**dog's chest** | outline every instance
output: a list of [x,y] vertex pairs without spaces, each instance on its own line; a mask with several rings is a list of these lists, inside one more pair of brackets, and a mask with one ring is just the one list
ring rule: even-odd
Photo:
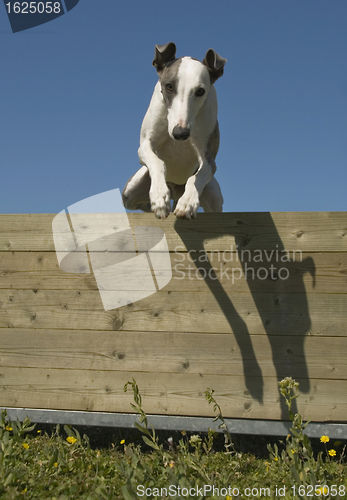
[[198,167],[198,158],[196,152],[189,139],[186,141],[177,141],[168,136],[157,151],[157,154],[161,160],[163,160],[166,166],[166,178],[167,182],[172,182],[176,184],[185,184],[190,176],[192,176],[196,171]]

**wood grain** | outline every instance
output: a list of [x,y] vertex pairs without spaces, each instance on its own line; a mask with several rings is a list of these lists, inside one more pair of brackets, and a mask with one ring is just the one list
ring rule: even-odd
[[[212,409],[204,399],[205,389],[212,387],[226,417],[268,419],[285,418],[283,401],[278,390],[278,380],[289,375],[299,381],[301,391],[298,406],[304,417],[317,421],[346,421],[347,337],[347,212],[301,213],[245,213],[199,214],[195,221],[178,221],[172,214],[166,221],[156,220],[153,214],[128,214],[132,233],[137,226],[155,227],[164,231],[170,252],[171,282],[145,299],[105,312],[94,273],[66,273],[59,267],[52,234],[53,214],[0,215],[0,406],[122,412],[131,412],[132,395],[123,391],[123,384],[134,377],[139,384],[146,412],[171,415],[213,415]],[[68,244],[71,224],[89,250],[88,263],[101,255],[105,263],[122,257],[107,237],[108,227],[117,227],[116,217],[109,214],[91,214],[72,219],[67,227],[60,229]],[[118,276],[131,290],[145,278],[134,258],[135,280],[128,274]],[[148,230],[146,244],[137,238],[136,247],[140,252],[159,239]],[[107,240],[108,248],[88,244],[90,234],[97,234]],[[131,250],[132,238],[129,232],[122,247],[123,257]]]
[[[251,287],[253,292],[266,293],[318,293],[347,293],[347,252],[329,253],[325,252],[303,253],[298,261],[293,260],[281,262],[280,257],[267,260],[267,254],[262,254],[263,261],[257,261],[261,255],[253,253],[244,255],[244,262],[240,262],[237,254],[209,252],[188,254],[184,251],[170,254],[172,277],[170,283],[165,287],[165,291],[185,291],[206,292],[219,289],[221,284],[224,290],[231,293],[249,293]],[[60,269],[54,252],[0,252],[0,288],[8,289],[65,290],[99,290],[93,273],[83,274],[68,273]],[[137,269],[137,279],[141,279],[142,269]]]
[[160,331],[166,332],[175,331],[208,333],[219,333],[285,335],[313,335],[346,336],[347,294],[267,294],[249,293],[229,295],[223,292],[208,293],[198,292],[167,292],[163,290],[140,301],[109,311],[104,311],[98,291],[48,290],[11,290],[1,289],[0,294],[0,328],[69,328],[72,323],[75,330],[101,330]]
[[[69,410],[123,412],[133,411],[130,405],[133,400],[132,394],[123,392],[123,385],[134,377],[138,382],[143,399],[143,407],[146,412],[154,414],[213,416],[213,410],[205,400],[204,395],[207,388],[214,388],[214,396],[222,408],[224,417],[240,418],[281,419],[280,397],[276,378],[265,378],[263,399],[261,403],[249,391],[245,385],[243,377],[235,376],[229,379],[221,375],[177,374],[163,374],[158,378],[149,373],[64,370],[27,368],[8,368],[0,370],[2,385],[0,389],[0,406],[36,408],[51,408]],[[320,421],[323,415],[328,420],[344,420],[347,409],[347,402],[341,396],[345,388],[345,381],[317,380],[311,378],[311,388],[308,394],[302,393],[298,402],[298,408],[304,418]]]
[[[181,373],[212,375],[216,373],[230,377],[242,375],[244,368],[251,377],[257,375],[252,356],[246,351],[247,341],[241,338],[239,344],[233,335],[223,334],[184,333],[143,332],[120,331],[116,332],[81,330],[57,330],[7,329],[0,329],[0,367],[45,368],[107,371],[146,372],[158,375],[162,373]],[[345,337],[323,337],[273,336],[270,341],[265,335],[251,335],[250,340],[264,377],[284,377],[295,373],[296,377],[303,378],[306,374],[305,364],[309,364],[311,377],[318,379],[345,380],[347,376],[347,358],[344,353]]]
[[[262,213],[242,213],[198,214],[197,219],[192,221],[182,220],[176,220],[172,214],[164,221],[156,219],[153,214],[128,214],[131,226],[151,226],[161,228],[164,232],[171,251],[181,246],[198,249],[203,241],[206,249],[216,249],[222,251],[237,248],[255,250],[282,248],[292,251],[297,250],[306,251],[328,251],[335,252],[347,250],[347,212],[282,212],[274,213],[264,212]],[[0,251],[55,251],[52,233],[52,222],[55,215],[49,214],[18,214],[13,215],[0,215]],[[108,216],[112,227],[112,217],[107,214],[96,214],[97,218],[104,221]]]

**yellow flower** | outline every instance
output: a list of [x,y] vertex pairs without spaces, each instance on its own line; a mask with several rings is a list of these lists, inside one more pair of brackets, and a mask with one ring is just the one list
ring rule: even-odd
[[37,430],[37,433],[41,433],[42,431],[41,430]]
[[277,461],[278,461],[278,457],[274,457],[274,460]]
[[329,491],[328,487],[327,486],[323,486],[321,487],[316,490],[318,494],[318,491],[320,495],[328,495]]
[[169,464],[170,467],[173,468],[175,464],[175,462],[171,460]]
[[232,496],[228,496],[227,494],[226,499],[227,500],[232,500]]
[[334,456],[336,456],[336,451],[333,449],[332,449],[328,451],[328,454],[333,457]]
[[22,445],[25,449],[29,449],[29,445],[27,443],[23,443],[23,445]]
[[20,494],[25,494],[27,492],[27,488],[26,488],[20,492],[22,493]]
[[120,441],[121,446],[123,444],[125,444],[125,440],[124,439]]
[[320,439],[321,442],[324,443],[328,443],[330,440],[331,439],[327,436],[323,435]]
[[75,437],[70,436],[66,438],[66,439],[68,443],[73,444],[78,441],[77,440]]
[[14,430],[11,428],[13,427],[8,426],[7,427],[6,425],[5,430],[10,431]]
[[54,467],[58,467],[58,463],[56,461],[54,464]]

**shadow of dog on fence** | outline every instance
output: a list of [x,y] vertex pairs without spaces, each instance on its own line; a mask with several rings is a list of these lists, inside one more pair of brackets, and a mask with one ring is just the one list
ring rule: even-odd
[[[257,214],[261,218],[260,225],[266,229],[267,245],[260,250],[256,250],[257,237],[261,246],[261,234],[251,234],[252,228],[247,226],[242,220],[242,214],[238,215],[234,225],[226,229],[224,223],[220,227],[210,226],[209,231],[209,238],[235,237],[238,262],[241,267],[264,328],[272,350],[272,358],[278,381],[289,375],[300,383],[300,391],[306,393],[311,389],[304,348],[305,338],[311,327],[311,323],[305,286],[303,279],[305,273],[309,272],[313,279],[313,286],[315,286],[315,264],[311,256],[299,261],[289,258],[290,252],[286,251],[270,213]],[[234,306],[231,293],[226,292],[210,260],[202,268],[195,264],[201,275],[220,307],[229,325],[241,352],[245,384],[251,396],[263,404],[264,391],[263,387],[264,383],[263,377],[252,342],[251,334],[246,323]],[[287,255],[285,266],[291,276],[289,280],[273,272],[266,279],[250,276],[249,259],[260,251],[267,251],[267,255]],[[187,221],[176,219],[175,228],[188,252],[205,253],[204,241],[206,234],[194,230]],[[279,397],[282,419],[288,419],[288,411],[283,398]],[[293,400],[292,411],[297,412],[296,400]]]

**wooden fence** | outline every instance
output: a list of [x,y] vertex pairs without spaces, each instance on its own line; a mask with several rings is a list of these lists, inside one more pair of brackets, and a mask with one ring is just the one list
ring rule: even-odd
[[0,215],[0,407],[8,407],[117,412],[131,412],[132,395],[123,391],[123,385],[134,377],[140,387],[145,411],[152,414],[198,416],[214,415],[204,396],[205,389],[212,388],[225,417],[280,420],[288,418],[278,390],[278,381],[289,375],[301,383],[297,405],[305,420],[347,422],[347,213],[243,213],[199,214],[195,221],[178,220],[172,215],[165,221],[156,220],[152,214],[128,214],[131,226],[156,226],[164,231],[170,252],[172,279],[160,290],[143,299],[105,312],[94,274],[66,273],[59,267],[52,234],[53,214]]

